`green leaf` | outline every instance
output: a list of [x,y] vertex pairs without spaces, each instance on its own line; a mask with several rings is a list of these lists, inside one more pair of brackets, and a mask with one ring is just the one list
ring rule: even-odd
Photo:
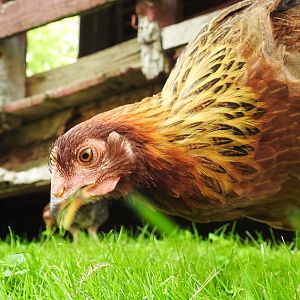
[[150,199],[148,199],[143,195],[137,193],[133,193],[128,197],[130,201],[131,202],[129,202],[134,210],[147,222],[151,225],[157,228],[158,231],[163,234],[171,234],[175,232],[178,227],[171,219],[164,214],[154,209],[150,203],[151,203]]

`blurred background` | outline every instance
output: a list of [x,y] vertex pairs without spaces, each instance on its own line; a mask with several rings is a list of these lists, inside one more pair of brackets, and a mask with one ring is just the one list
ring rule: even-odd
[[[40,1],[40,6],[33,0],[27,0],[25,5],[18,2],[0,0],[0,235],[3,239],[9,232],[9,228],[17,234],[29,238],[37,237],[45,227],[42,216],[44,207],[49,201],[50,174],[47,168],[49,148],[57,137],[76,124],[96,114],[114,107],[142,99],[160,91],[169,73],[185,45],[196,35],[200,28],[206,24],[224,8],[239,1],[214,0],[210,1],[188,0],[155,0],[151,1],[113,0],[73,1],[66,0]],[[124,201],[115,201],[109,207],[109,219],[101,226],[102,231],[117,230],[123,225],[136,231],[144,222],[139,213]],[[229,231],[234,225],[236,231],[243,236],[261,231],[265,237],[272,237],[269,227],[249,220],[240,220],[228,225]],[[199,233],[205,235],[223,225],[223,223],[196,224]],[[282,235],[286,239],[292,239],[293,233],[274,230],[274,236],[279,239]],[[179,218],[171,219],[181,227],[192,228],[193,224]]]

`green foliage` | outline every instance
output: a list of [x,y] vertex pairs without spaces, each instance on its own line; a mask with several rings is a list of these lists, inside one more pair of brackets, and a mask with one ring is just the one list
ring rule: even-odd
[[131,206],[137,213],[141,218],[147,222],[162,234],[166,234],[166,235],[170,234],[175,233],[178,228],[176,224],[166,215],[154,209],[151,205],[151,201],[141,194],[137,193],[132,193],[129,197],[129,203]]
[[271,245],[259,239],[242,242],[235,235],[225,236],[222,229],[205,240],[187,231],[183,231],[158,239],[144,228],[139,236],[133,237],[123,230],[119,233],[111,233],[103,237],[99,244],[84,235],[75,243],[52,237],[39,241],[29,243],[20,241],[14,237],[0,243],[0,299],[143,299],[290,299],[299,299],[300,253],[293,245],[279,244]]
[[74,62],[77,58],[78,50],[79,24],[79,17],[70,17],[72,18],[67,18],[60,21],[54,22],[42,27],[32,30],[27,33],[27,54],[26,58],[27,64],[27,75],[30,76],[34,74],[42,72]]

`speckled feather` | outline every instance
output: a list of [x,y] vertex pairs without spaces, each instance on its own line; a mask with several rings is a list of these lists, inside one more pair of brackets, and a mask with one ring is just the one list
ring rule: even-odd
[[[91,128],[104,139],[112,129],[121,134],[130,142],[137,156],[135,174],[128,176],[126,186],[121,190],[128,192],[134,188],[148,194],[159,208],[169,213],[183,216],[194,221],[204,222],[233,219],[246,216],[268,223],[274,227],[289,228],[288,211],[291,204],[300,207],[300,189],[295,189],[300,173],[300,143],[299,139],[300,91],[300,7],[296,1],[285,1],[285,7],[281,6],[282,1],[256,1],[246,0],[226,10],[210,24],[201,30],[196,39],[189,44],[177,63],[161,93],[137,103],[129,105],[101,114],[74,128],[60,141],[62,148],[67,142],[67,136]],[[286,24],[292,24],[292,33]]]

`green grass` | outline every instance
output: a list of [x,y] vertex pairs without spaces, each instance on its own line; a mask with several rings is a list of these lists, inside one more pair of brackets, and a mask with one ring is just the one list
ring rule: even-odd
[[28,242],[12,237],[5,241],[0,242],[0,299],[191,299],[298,299],[300,280],[300,252],[292,246],[282,243],[271,246],[267,243],[256,240],[241,242],[236,235],[225,236],[221,233],[211,235],[205,240],[187,231],[181,231],[159,240],[144,227],[136,238],[126,232],[111,233],[101,238],[100,244],[83,235],[76,244],[58,237],[49,237],[42,241]]

